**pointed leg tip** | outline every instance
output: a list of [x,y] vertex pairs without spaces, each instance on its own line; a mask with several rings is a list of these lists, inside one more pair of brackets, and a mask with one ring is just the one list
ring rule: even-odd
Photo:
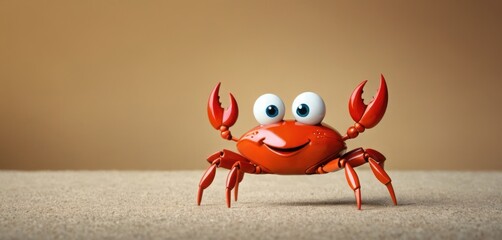
[[234,199],[237,203],[238,197],[239,183],[237,182],[235,187],[234,190]]
[[226,191],[226,204],[229,209],[231,206],[231,189],[227,188]]
[[389,184],[386,184],[387,187],[392,200],[395,206],[396,204],[397,206],[397,201],[393,187],[391,182],[387,183]]
[[360,188],[358,188],[354,190],[355,195],[357,204],[357,209],[360,210],[361,210],[361,205],[362,205]]
[[236,201],[237,203],[238,197],[238,188],[236,187],[234,191],[234,201]]
[[203,189],[199,187],[198,193],[197,196],[197,205],[200,206],[201,204],[202,197],[203,193]]

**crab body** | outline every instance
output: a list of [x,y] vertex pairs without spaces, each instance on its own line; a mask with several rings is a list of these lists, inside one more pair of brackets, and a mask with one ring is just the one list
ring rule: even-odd
[[238,187],[245,173],[252,174],[322,174],[344,169],[348,184],[354,191],[358,209],[361,209],[361,196],[359,180],[354,168],[364,164],[368,162],[377,179],[387,187],[394,204],[397,204],[390,178],[384,170],[385,157],[376,150],[359,148],[346,152],[346,145],[345,141],[356,137],[366,129],[374,127],[382,118],[386,110],[388,98],[386,82],[382,74],[379,89],[374,99],[367,106],[361,97],[366,80],[358,85],[351,95],[349,102],[349,111],[352,118],[356,123],[348,129],[344,137],[333,128],[322,122],[325,114],[325,104],[320,96],[311,92],[306,92],[297,96],[293,102],[292,109],[295,120],[284,120],[285,109],[284,104],[280,98],[273,94],[264,94],[257,99],[253,108],[254,117],[261,124],[248,131],[239,138],[233,137],[229,129],[236,122],[238,114],[238,107],[235,98],[230,93],[230,105],[226,110],[222,108],[219,99],[219,92],[220,84],[216,85],[209,97],[207,112],[211,125],[220,132],[222,138],[236,142],[239,153],[224,149],[215,153],[208,157],[207,161],[211,164],[204,174],[200,182],[197,197],[197,204],[201,204],[203,190],[211,184],[215,175],[216,168],[225,168],[230,170],[226,184],[226,204],[230,208],[231,196],[231,191],[234,190],[234,197],[237,202]]
[[252,163],[261,167],[264,172],[278,174],[305,174],[314,173],[317,166],[321,165],[325,162],[335,158],[347,148],[341,136],[337,131],[325,124],[313,125],[309,125],[289,120],[280,122],[268,125],[258,126],[245,133],[237,142],[237,148],[240,153]]

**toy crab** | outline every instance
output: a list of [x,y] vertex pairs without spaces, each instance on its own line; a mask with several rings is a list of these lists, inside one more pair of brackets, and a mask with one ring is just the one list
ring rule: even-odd
[[322,122],[325,115],[325,104],[320,96],[312,92],[304,92],[297,96],[293,102],[292,109],[295,120],[283,120],[285,113],[285,107],[283,101],[277,96],[273,94],[264,94],[257,99],[253,108],[254,115],[260,125],[250,130],[239,138],[234,138],[229,129],[236,122],[238,115],[238,106],[232,94],[230,94],[230,106],[226,110],[222,108],[219,99],[220,82],[216,85],[209,97],[207,110],[211,125],[220,132],[223,139],[235,141],[240,154],[224,149],[208,157],[207,161],[211,164],[204,174],[199,184],[197,199],[197,205],[201,203],[203,192],[212,182],[218,167],[230,169],[226,182],[226,204],[230,209],[231,203],[231,191],[234,190],[234,197],[237,202],[239,184],[242,180],[245,173],[256,174],[323,174],[344,169],[347,182],[355,194],[357,208],[361,210],[361,194],[358,176],[354,168],[369,162],[371,170],[379,181],[386,186],[395,205],[397,203],[391,180],[384,168],[385,157],[376,150],[359,148],[346,152],[346,146],[345,141],[356,137],[366,129],[374,127],[382,118],[386,110],[388,99],[387,87],[383,75],[381,75],[380,85],[375,98],[367,106],[361,97],[366,80],[359,84],[353,92],[349,101],[349,111],[352,118],[356,123],[347,130],[347,134],[343,136],[338,132]]

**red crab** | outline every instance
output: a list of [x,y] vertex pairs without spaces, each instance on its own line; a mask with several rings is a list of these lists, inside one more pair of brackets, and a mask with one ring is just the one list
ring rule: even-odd
[[388,100],[387,87],[383,75],[381,75],[380,86],[374,99],[367,106],[361,97],[366,80],[359,84],[351,95],[349,103],[349,111],[352,118],[356,123],[347,130],[347,134],[343,136],[334,129],[322,122],[325,114],[325,104],[320,96],[311,92],[306,92],[297,96],[292,105],[292,110],[295,120],[283,120],[285,112],[284,104],[280,98],[273,94],[264,94],[256,100],[253,110],[255,117],[260,124],[237,139],[231,133],[229,129],[236,122],[238,114],[238,106],[232,94],[230,94],[230,107],[224,111],[219,100],[219,92],[220,82],[214,88],[209,98],[207,110],[209,119],[213,127],[220,131],[222,138],[237,142],[237,148],[240,154],[224,149],[213,154],[207,160],[211,164],[204,174],[199,184],[197,199],[197,205],[201,203],[203,192],[213,181],[217,167],[225,168],[230,170],[226,183],[226,203],[230,208],[231,200],[231,192],[234,188],[234,197],[236,202],[238,197],[238,187],[245,173],[256,174],[322,174],[344,169],[348,183],[355,193],[357,208],[361,210],[361,199],[360,184],[354,168],[366,163],[370,164],[372,171],[378,180],[387,187],[394,204],[397,204],[390,178],[384,170],[385,157],[376,150],[359,148],[346,152],[346,140],[356,137],[366,129],[374,127],[382,118],[385,112]]

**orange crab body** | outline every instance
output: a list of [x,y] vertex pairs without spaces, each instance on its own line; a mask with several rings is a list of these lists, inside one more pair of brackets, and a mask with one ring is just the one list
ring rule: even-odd
[[284,121],[279,123],[257,127],[244,134],[237,142],[237,148],[240,153],[252,163],[261,166],[262,170],[268,173],[281,174],[305,174],[314,173],[316,167],[325,162],[335,158],[347,148],[340,134],[332,128],[326,125],[308,125],[292,121]]
[[358,85],[351,95],[349,102],[349,111],[352,118],[356,123],[348,129],[344,137],[333,128],[322,122],[325,114],[325,104],[320,96],[311,92],[305,92],[297,96],[293,102],[292,109],[295,120],[284,120],[285,106],[282,100],[274,94],[264,94],[257,99],[253,108],[254,115],[260,125],[250,130],[239,138],[233,137],[229,129],[236,122],[238,115],[238,107],[235,98],[230,93],[230,106],[226,110],[222,108],[219,99],[219,92],[220,84],[217,84],[210,95],[207,110],[211,125],[220,132],[222,139],[236,141],[239,153],[224,149],[209,156],[207,161],[211,164],[202,177],[199,186],[196,204],[200,205],[204,189],[212,183],[217,168],[225,168],[230,170],[226,183],[226,203],[230,208],[231,198],[231,191],[234,190],[234,197],[237,202],[239,184],[245,173],[252,174],[323,174],[343,169],[349,185],[355,194],[358,209],[361,209],[361,196],[359,179],[354,168],[364,164],[368,163],[377,179],[386,186],[391,196],[393,203],[397,204],[396,199],[390,178],[384,170],[385,157],[376,150],[359,148],[346,152],[346,145],[345,141],[356,137],[366,129],[374,127],[382,118],[386,110],[388,98],[387,87],[385,80],[382,74],[379,89],[374,99],[367,105],[363,102],[362,95],[365,81]]

